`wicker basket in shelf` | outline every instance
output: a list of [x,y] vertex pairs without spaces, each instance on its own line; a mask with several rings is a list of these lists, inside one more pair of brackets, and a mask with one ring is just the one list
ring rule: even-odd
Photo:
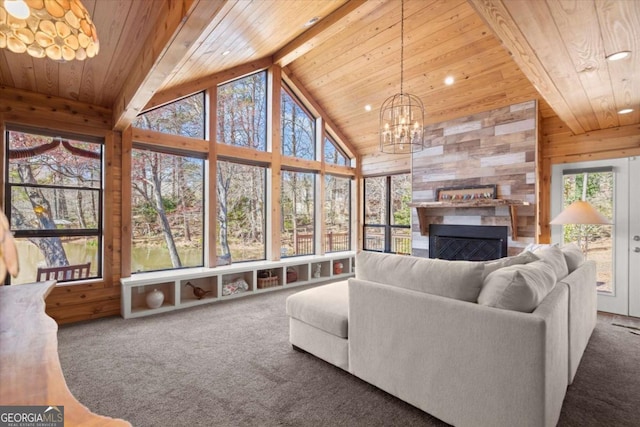
[[279,284],[278,279],[279,279],[277,275],[272,277],[271,272],[268,272],[269,276],[267,277],[261,277],[257,278],[257,288],[260,289],[268,288],[276,286]]

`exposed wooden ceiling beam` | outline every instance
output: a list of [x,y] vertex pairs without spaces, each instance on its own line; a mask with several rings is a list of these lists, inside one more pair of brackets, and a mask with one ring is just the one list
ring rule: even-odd
[[151,98],[157,90],[176,68],[180,66],[191,51],[192,46],[198,42],[216,16],[220,11],[226,0],[166,0],[157,6],[166,9],[160,15],[160,21],[156,23],[154,29],[145,42],[146,48],[138,58],[129,76],[115,102],[113,108],[115,130],[122,130],[128,126]]
[[[274,64],[284,67],[322,43],[332,36],[344,30],[350,23],[379,6],[379,1],[355,0],[350,0],[303,33],[274,54],[273,59]],[[367,7],[360,9],[364,4]]]
[[178,85],[157,93],[151,98],[142,111],[145,111],[156,108],[176,100],[217,85],[222,82],[233,80],[267,68],[272,65],[271,56],[260,59],[208,76]]
[[[558,115],[575,134],[583,134],[586,130],[573,113],[562,92],[556,85],[552,77],[519,27],[510,14],[505,4],[505,0],[468,0],[469,2],[492,30],[500,41],[511,54],[513,59],[532,84]],[[562,44],[560,39],[558,45]]]

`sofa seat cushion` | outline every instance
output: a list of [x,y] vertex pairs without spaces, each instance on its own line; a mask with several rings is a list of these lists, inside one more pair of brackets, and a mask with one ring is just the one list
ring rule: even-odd
[[348,308],[349,302],[347,281],[342,281],[305,290],[289,296],[286,301],[286,313],[291,317],[322,330],[333,335],[343,338],[348,338]]
[[525,312],[532,312],[555,286],[556,278],[553,267],[541,260],[527,264],[510,266],[492,272],[485,278],[483,287],[478,298],[478,304],[504,309]]
[[445,297],[471,302],[476,302],[481,288],[483,279],[484,263],[469,261],[452,261],[414,257],[410,256],[361,251],[356,256],[356,278]]

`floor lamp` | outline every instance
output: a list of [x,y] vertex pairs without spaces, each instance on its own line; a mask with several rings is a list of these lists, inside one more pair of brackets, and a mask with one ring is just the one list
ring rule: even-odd
[[[593,207],[588,201],[579,200],[574,202],[567,207],[549,223],[553,225],[562,225],[575,224],[580,225],[580,236],[583,236],[583,225],[609,225],[613,223]],[[588,237],[586,233],[584,233],[585,245],[584,255],[587,256],[588,241]]]

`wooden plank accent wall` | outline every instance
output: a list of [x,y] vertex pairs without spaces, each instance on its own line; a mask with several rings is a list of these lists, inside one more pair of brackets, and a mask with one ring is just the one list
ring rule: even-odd
[[105,108],[80,102],[3,86],[0,86],[0,113],[4,113],[4,119],[8,122],[20,122],[30,124],[37,122],[47,124],[46,128],[60,126],[65,130],[77,132],[74,128],[92,129],[90,135],[95,135],[97,130],[102,134],[106,131],[110,131],[112,127],[112,114],[110,109]]
[[393,174],[406,173],[411,170],[411,157],[409,153],[405,154],[389,154],[379,152],[362,156],[361,169],[362,176],[388,175]]
[[[535,184],[538,116],[536,101],[529,101],[453,120],[426,126],[425,131],[428,139],[425,150],[412,154],[412,202],[435,201],[437,188],[446,187],[496,184],[498,188],[498,198],[507,198],[529,202],[532,206],[518,207],[517,241],[509,240],[509,254],[516,254],[527,244],[534,242],[536,234],[536,182]],[[480,225],[499,225],[510,226],[509,207],[504,207],[477,208],[450,208],[434,209],[429,223]],[[428,237],[420,233],[417,215],[415,210],[412,214],[412,246],[414,255],[428,256]]]

